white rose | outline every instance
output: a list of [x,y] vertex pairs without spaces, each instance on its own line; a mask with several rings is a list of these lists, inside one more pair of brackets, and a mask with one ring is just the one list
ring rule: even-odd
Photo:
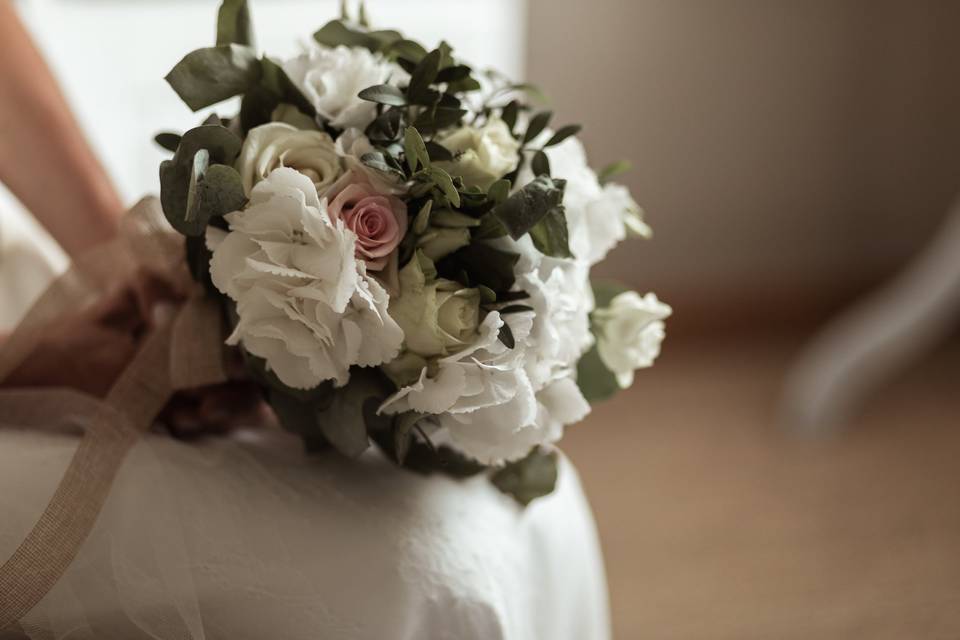
[[520,143],[514,139],[505,123],[497,117],[491,117],[484,126],[479,128],[468,125],[437,137],[436,141],[456,155],[453,161],[435,163],[453,175],[462,177],[466,186],[475,186],[486,189],[494,182],[513,171],[517,167]]
[[665,336],[664,321],[672,312],[671,307],[659,301],[652,292],[643,297],[631,290],[615,296],[608,307],[596,310],[593,316],[596,328],[598,353],[605,366],[614,373],[620,386],[625,389],[632,384],[635,370],[651,366],[660,352],[661,343]]
[[438,277],[433,263],[418,252],[399,273],[400,292],[391,301],[390,312],[404,331],[406,350],[424,358],[448,355],[463,348],[475,338],[479,322],[480,294],[477,289],[465,287],[458,282]]
[[326,211],[326,202],[320,200],[310,179],[292,169],[278,168],[253,188],[247,209],[225,216],[231,231],[219,239],[215,229],[207,235],[212,250],[211,277],[217,288],[236,302],[239,321],[227,344],[241,344],[252,354],[263,358],[283,383],[293,388],[309,389],[332,379],[338,387],[348,383],[350,366],[377,366],[397,357],[404,333],[388,314],[389,297],[380,285],[366,274],[363,263],[354,259],[356,238],[340,221],[333,222]]
[[248,133],[235,166],[241,176],[245,191],[248,195],[255,185],[266,178],[275,169],[282,167],[292,168],[307,176],[313,183],[318,194],[323,194],[343,173],[342,162],[332,138],[324,132],[309,130],[299,130],[288,124],[276,122],[254,127]]
[[392,77],[396,79],[403,75],[402,70],[364,48],[340,46],[331,48],[311,44],[304,53],[283,63],[283,69],[316,109],[318,113],[333,126],[342,129],[354,127],[364,130],[376,116],[376,104],[357,97],[359,92],[369,87],[385,83]]

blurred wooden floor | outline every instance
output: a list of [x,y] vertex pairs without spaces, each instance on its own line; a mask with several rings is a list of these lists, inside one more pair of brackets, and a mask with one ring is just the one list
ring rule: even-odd
[[796,349],[797,340],[768,340],[720,344],[669,343],[659,366],[638,376],[634,389],[597,408],[588,422],[568,430],[563,447],[579,468],[598,520],[610,582],[615,639],[711,640],[960,639],[960,347],[945,349],[887,388],[863,417],[844,434],[816,441],[790,437],[775,428],[775,408],[783,371]]

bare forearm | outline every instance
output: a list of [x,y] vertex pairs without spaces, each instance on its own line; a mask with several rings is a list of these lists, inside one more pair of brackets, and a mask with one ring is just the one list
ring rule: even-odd
[[47,67],[20,22],[9,0],[0,0],[0,179],[38,219],[72,257],[114,235],[123,205],[100,164],[90,149]]

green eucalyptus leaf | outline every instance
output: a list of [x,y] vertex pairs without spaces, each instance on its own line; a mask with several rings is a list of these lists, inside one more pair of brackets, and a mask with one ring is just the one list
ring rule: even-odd
[[316,115],[315,108],[288,76],[279,64],[266,56],[261,59],[261,78],[257,85],[249,89],[243,96],[240,112],[241,128],[246,132],[255,127],[272,121],[274,112],[280,104],[290,104],[307,118],[313,119]]
[[402,57],[396,59],[397,64],[405,71],[409,74],[412,74],[416,67],[419,61],[415,62]]
[[265,55],[261,60],[262,76],[260,85],[265,89],[278,98],[278,102],[290,103],[306,115],[312,117],[316,115],[315,107],[290,78],[280,64]]
[[401,120],[401,110],[397,109],[387,109],[372,122],[368,127],[366,132],[370,140],[383,146],[387,146],[395,141],[400,134]]
[[491,213],[499,219],[515,241],[528,232],[553,209],[560,207],[563,199],[565,184],[565,180],[553,179],[548,176],[539,176],[516,192],[494,208]]
[[413,125],[422,133],[432,133],[458,124],[467,112],[465,109],[457,108],[438,107],[434,109],[427,109],[418,115]]
[[381,172],[393,175],[398,175],[402,179],[404,175],[393,166],[388,163],[382,152],[370,152],[362,155],[361,158],[361,162],[366,165]]
[[480,220],[460,212],[449,209],[439,209],[432,214],[431,220],[431,224],[438,227],[451,228],[470,228],[480,226]]
[[233,43],[243,45],[254,46],[254,40],[251,19],[247,0],[223,0],[218,11],[216,45],[225,45]]
[[365,416],[364,409],[371,397],[380,400],[387,396],[387,389],[375,372],[355,368],[347,385],[335,391],[329,406],[317,414],[317,423],[325,438],[340,452],[349,457],[357,457],[369,447],[367,423],[369,416]]
[[192,220],[200,227],[198,233],[203,233],[211,218],[239,210],[247,203],[240,175],[233,167],[220,164],[215,164],[206,169],[197,186],[192,203],[188,198],[187,219]]
[[608,399],[620,390],[615,374],[608,369],[600,357],[595,345],[581,357],[577,365],[577,383],[585,399],[591,404]]
[[329,47],[345,46],[350,47],[363,47],[368,49],[375,50],[379,48],[379,42],[369,34],[351,29],[341,20],[332,20],[319,29],[313,36],[318,43]]
[[207,292],[215,295],[220,293],[214,286],[210,277],[209,266],[212,255],[206,244],[206,240],[204,236],[187,236],[185,244],[187,265],[194,281],[202,284]]
[[497,298],[497,294],[493,290],[486,286],[481,284],[477,288],[480,294],[482,302],[489,304],[496,302]]
[[436,82],[448,83],[462,80],[470,76],[472,70],[469,66],[463,65],[454,65],[441,69],[436,76]]
[[383,84],[370,87],[360,91],[358,95],[361,99],[390,106],[406,106],[407,100],[403,93],[397,87],[387,84]]
[[390,47],[394,43],[402,39],[403,37],[401,33],[395,30],[375,30],[371,31],[367,31],[366,35],[372,39],[375,44],[375,48],[372,50],[382,52]]
[[454,157],[453,153],[445,147],[431,140],[432,141],[425,141],[425,146],[431,161],[443,162],[452,161]]
[[501,109],[501,118],[508,127],[512,134],[516,124],[519,112],[519,105],[517,101],[513,100]]
[[483,87],[480,82],[471,76],[469,76],[462,79],[455,81],[449,83],[447,87],[448,91],[454,93],[467,93],[481,90]]
[[366,7],[364,0],[360,0],[358,11],[358,16],[357,21],[362,27],[369,28],[369,19],[367,14]]
[[[473,242],[444,259],[437,265],[439,273],[444,277],[467,283],[471,282],[488,287],[497,292],[507,291],[512,288],[516,280],[515,267],[519,258],[518,254],[499,250],[484,243]],[[461,279],[462,272],[469,276],[465,281]]]
[[251,47],[235,44],[229,44],[214,47],[199,49],[187,54],[167,75],[165,79],[187,105],[194,111],[204,108],[245,92],[256,85],[260,79],[262,71],[260,61]]
[[525,291],[503,291],[498,294],[498,302],[510,302],[527,299],[531,296]]
[[470,244],[472,236],[467,228],[435,228],[417,239],[416,246],[426,257],[433,261],[437,261]]
[[409,451],[414,435],[414,430],[418,423],[424,418],[424,414],[411,411],[396,416],[393,429],[394,451],[395,457],[398,464],[403,465]]
[[415,234],[420,235],[426,232],[430,221],[433,202],[432,200],[428,200],[420,210],[414,219],[413,226],[413,230]]
[[534,307],[528,305],[514,304],[510,304],[498,310],[501,315],[505,315],[514,313],[531,312],[535,311]]
[[500,219],[492,213],[486,213],[480,219],[480,225],[474,231],[472,235],[475,240],[490,240],[503,237],[508,235],[508,231]]
[[491,481],[500,491],[512,497],[524,507],[537,498],[549,495],[555,488],[558,476],[558,455],[555,451],[537,447],[525,458],[517,462],[509,463],[492,475]]
[[201,204],[200,184],[209,166],[210,155],[208,150],[201,148],[194,155],[191,166],[190,179],[188,186],[187,201],[184,219],[185,226],[193,232],[186,232],[186,235],[198,235],[204,230],[209,219],[201,214]]
[[156,144],[165,149],[172,152],[176,152],[181,140],[181,135],[171,132],[162,132],[155,135],[154,140]]
[[519,83],[511,86],[511,89],[525,93],[535,101],[541,104],[546,105],[550,103],[550,99],[538,86],[531,83]]
[[427,54],[426,49],[421,45],[413,40],[405,39],[400,39],[390,44],[385,51],[386,54],[392,56],[406,60],[417,65]]
[[489,199],[498,204],[502,203],[509,197],[509,193],[512,185],[509,179],[499,179],[490,186],[487,194]]
[[572,258],[573,256],[569,248],[568,230],[564,206],[560,205],[552,209],[538,221],[536,225],[530,229],[529,234],[536,248],[545,255],[558,258]]
[[534,155],[531,164],[531,168],[535,176],[550,176],[551,172],[549,160],[546,154],[543,150],[538,150]]
[[548,147],[556,145],[562,142],[566,139],[579,133],[582,129],[582,125],[567,125],[558,129],[543,147]]
[[622,174],[632,169],[632,164],[626,160],[620,160],[606,166],[598,172],[598,179],[601,184],[605,184],[618,175]]
[[424,142],[420,134],[415,127],[407,127],[404,136],[404,150],[406,157],[407,164],[411,172],[416,172],[418,164],[425,168],[429,168],[431,164],[430,157]]
[[432,166],[424,168],[424,172],[454,207],[459,207],[461,203],[459,193],[453,182],[452,177],[445,171],[439,167]]
[[523,143],[526,144],[530,142],[540,134],[545,129],[553,115],[551,111],[543,111],[534,115],[531,119],[523,138]]
[[[235,173],[231,166],[239,153],[242,142],[238,136],[220,125],[202,125],[186,132],[183,136],[173,158],[163,161],[160,166],[161,204],[165,215],[170,223],[177,231],[186,235],[201,235],[210,218],[230,212],[236,203],[235,192],[232,187],[233,175],[226,171],[217,169],[210,183],[204,186],[203,178],[214,166],[225,165]],[[197,175],[196,156],[202,149],[206,167]]]
[[515,338],[509,323],[504,322],[499,329],[498,340],[509,349],[514,349],[516,345]]
[[289,394],[276,391],[272,391],[268,396],[268,402],[273,410],[283,428],[298,435],[305,436],[319,431],[316,421],[316,414],[311,403]]
[[415,102],[423,98],[427,92],[431,84],[435,82],[440,69],[440,65],[442,54],[440,49],[435,49],[426,55],[419,63],[413,72],[407,90],[407,95],[411,100]]

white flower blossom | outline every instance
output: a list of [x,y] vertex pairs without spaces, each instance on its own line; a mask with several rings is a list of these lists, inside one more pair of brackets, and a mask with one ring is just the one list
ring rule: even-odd
[[329,379],[340,387],[348,382],[350,366],[376,366],[394,359],[399,351],[404,333],[388,314],[389,297],[378,282],[366,275],[363,263],[354,259],[356,238],[340,221],[332,222],[310,179],[293,169],[278,168],[253,188],[247,209],[226,215],[230,231],[222,239],[211,233],[207,239],[213,248],[210,274],[217,288],[236,302],[239,320],[227,344],[242,344],[250,353],[265,359],[269,368],[289,387],[308,390]]
[[359,92],[369,87],[385,83],[391,79],[398,80],[404,74],[400,68],[364,48],[340,46],[333,48],[310,44],[305,52],[283,63],[283,68],[294,84],[299,88],[321,116],[333,126],[342,129],[353,127],[363,130],[372,122],[376,114],[376,104],[357,97]]
[[256,183],[263,181],[275,168],[284,167],[295,169],[310,178],[319,194],[323,194],[343,173],[342,161],[338,154],[334,141],[327,133],[313,130],[299,130],[288,124],[276,122],[254,127],[248,133],[235,166],[241,176],[245,192],[249,194]]
[[467,187],[474,186],[486,189],[494,182],[515,169],[517,165],[520,144],[512,135],[506,124],[499,117],[492,117],[481,127],[466,125],[439,136],[436,141],[456,155],[453,161],[435,163],[445,169],[452,175],[461,177]]
[[642,297],[631,290],[615,296],[609,306],[595,311],[594,318],[597,328],[597,349],[603,364],[614,373],[621,388],[629,387],[633,382],[635,369],[651,367],[659,352],[665,335],[664,321],[672,312],[671,308],[658,300],[654,294],[650,293]]
[[[613,247],[626,238],[628,232],[644,237],[651,236],[650,228],[643,222],[642,212],[625,187],[615,184],[601,185],[595,172],[589,167],[582,143],[576,137],[570,137],[559,144],[545,150],[550,163],[552,177],[566,180],[564,203],[571,251],[576,258],[592,265],[604,259]],[[518,177],[517,186],[522,187],[535,177],[526,162]],[[553,133],[548,130],[541,134],[534,143],[544,142]]]

